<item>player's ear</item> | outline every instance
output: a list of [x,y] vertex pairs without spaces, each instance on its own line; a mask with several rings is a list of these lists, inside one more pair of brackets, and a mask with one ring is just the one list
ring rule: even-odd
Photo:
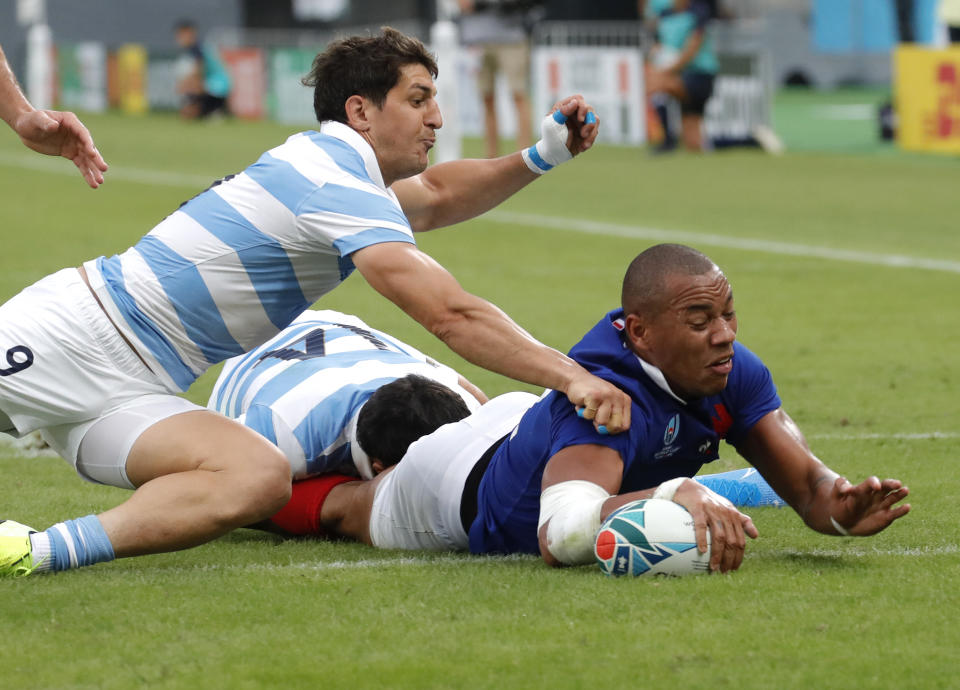
[[648,331],[644,320],[636,314],[630,313],[625,316],[625,323],[624,332],[628,341],[635,352],[640,352],[646,350],[648,345],[646,338]]
[[361,96],[354,94],[347,99],[344,105],[348,125],[356,131],[361,132],[369,130],[371,125],[367,117],[367,109],[369,102]]
[[375,477],[386,469],[385,465],[382,461],[378,459],[370,458],[371,462],[371,468]]

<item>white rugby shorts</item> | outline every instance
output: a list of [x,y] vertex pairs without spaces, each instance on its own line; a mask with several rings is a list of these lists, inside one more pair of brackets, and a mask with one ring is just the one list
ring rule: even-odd
[[461,523],[460,506],[465,483],[474,466],[491,445],[516,428],[523,413],[540,399],[531,393],[513,392],[492,399],[467,418],[444,426],[411,444],[403,458],[379,483],[374,498],[370,521],[370,536],[373,545],[379,548],[418,550],[468,550],[469,538]]
[[[87,480],[132,489],[124,470],[126,458],[136,438],[153,423],[182,412],[203,408],[171,393],[129,347],[103,312],[75,267],[54,273],[22,291],[0,307],[0,411],[12,422],[20,436],[40,428],[46,440]],[[95,428],[90,444],[81,445],[88,433]]]

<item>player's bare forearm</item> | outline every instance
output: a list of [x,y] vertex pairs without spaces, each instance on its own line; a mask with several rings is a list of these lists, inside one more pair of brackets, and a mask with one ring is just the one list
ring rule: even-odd
[[584,408],[584,416],[611,433],[616,433],[630,427],[630,398],[613,385],[590,374],[568,357],[536,340],[494,305],[463,290],[451,274],[430,257],[408,243],[392,242],[369,246],[353,253],[351,257],[356,267],[373,288],[389,299],[460,355],[474,364],[517,380],[564,392],[573,404]]
[[541,139],[528,150],[489,160],[460,160],[436,165],[411,178],[394,183],[392,187],[414,231],[424,231],[457,223],[477,216],[495,207],[545,172],[590,148],[598,136],[599,120],[589,104],[578,94],[557,103],[541,124]]
[[0,117],[13,129],[18,118],[34,110],[21,91],[15,77],[6,60],[2,48],[0,48]]
[[427,327],[450,348],[473,364],[525,383],[566,392],[572,380],[583,369],[566,356],[536,340],[501,310],[483,299],[464,292],[457,301],[450,304],[450,309]]
[[896,505],[909,493],[899,480],[871,477],[855,486],[825,465],[810,450],[796,425],[781,408],[762,418],[747,435],[742,448],[743,454],[760,472],[776,492],[792,506],[811,529],[825,534],[865,536],[881,531],[909,511],[910,505]]
[[475,217],[495,207],[537,178],[522,161],[522,155],[518,152],[495,159],[466,159],[437,164],[417,176],[396,182],[392,188],[397,195],[403,209],[415,231],[426,231],[455,224]]

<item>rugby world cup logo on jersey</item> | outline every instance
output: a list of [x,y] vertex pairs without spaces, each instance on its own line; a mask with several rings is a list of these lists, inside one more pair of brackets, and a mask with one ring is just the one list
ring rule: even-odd
[[663,440],[665,446],[671,446],[679,434],[680,418],[679,414],[675,414],[669,421],[665,429]]
[[658,459],[672,455],[678,451],[680,447],[672,445],[679,437],[680,423],[680,415],[675,413],[668,421],[664,431],[663,440],[664,447],[654,455]]

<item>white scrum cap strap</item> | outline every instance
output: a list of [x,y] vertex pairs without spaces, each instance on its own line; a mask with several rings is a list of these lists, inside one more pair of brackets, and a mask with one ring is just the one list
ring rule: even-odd
[[592,482],[581,480],[571,480],[550,486],[542,492],[538,530],[548,523],[546,538],[547,547],[552,556],[561,562],[570,565],[588,563],[593,559],[594,542],[601,523],[600,515],[603,503],[610,496],[604,488]]

